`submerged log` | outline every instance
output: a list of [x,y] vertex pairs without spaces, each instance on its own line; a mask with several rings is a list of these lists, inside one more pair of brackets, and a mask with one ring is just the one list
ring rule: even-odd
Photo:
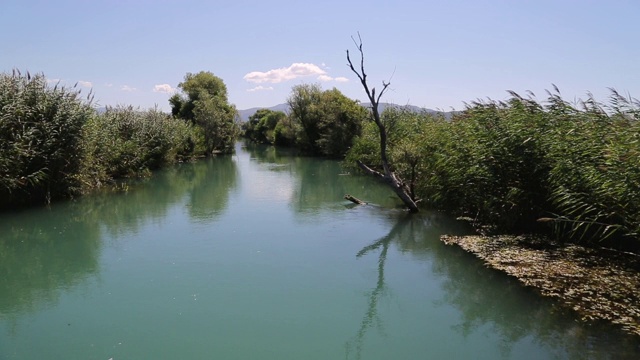
[[366,205],[367,203],[357,198],[356,198],[349,194],[345,194],[347,195],[344,195],[344,199],[348,200],[356,204],[361,205]]

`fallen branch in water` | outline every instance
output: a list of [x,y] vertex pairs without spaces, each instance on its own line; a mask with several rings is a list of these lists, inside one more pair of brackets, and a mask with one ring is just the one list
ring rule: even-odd
[[353,195],[346,194],[345,196],[344,194],[344,199],[348,200],[356,204],[361,205],[366,205],[367,203],[363,201],[352,196]]

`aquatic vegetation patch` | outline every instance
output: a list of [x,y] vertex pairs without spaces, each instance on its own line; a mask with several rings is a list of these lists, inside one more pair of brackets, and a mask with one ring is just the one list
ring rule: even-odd
[[445,236],[440,237],[446,245],[456,245],[482,259],[487,266],[504,272],[515,277],[523,284],[537,289],[542,295],[557,298],[563,306],[572,309],[578,313],[583,321],[589,322],[603,320],[621,326],[624,331],[640,336],[640,256],[634,254],[608,249],[599,249],[589,248],[574,244],[562,244],[532,236]]

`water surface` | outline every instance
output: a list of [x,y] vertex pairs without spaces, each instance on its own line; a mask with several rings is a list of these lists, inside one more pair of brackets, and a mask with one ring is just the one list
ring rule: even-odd
[[[95,195],[46,207],[0,214],[0,359],[11,359],[429,359],[452,358],[458,359],[639,358],[639,341],[608,327],[585,326],[502,274],[485,268],[479,260],[438,240],[441,233],[467,233],[465,226],[439,213],[427,212],[412,216],[404,212],[390,191],[368,178],[345,174],[336,161],[298,157],[274,148],[238,145],[236,155],[219,157],[160,171],[148,180],[131,184],[127,192]],[[354,206],[341,198],[347,192],[374,205]]]

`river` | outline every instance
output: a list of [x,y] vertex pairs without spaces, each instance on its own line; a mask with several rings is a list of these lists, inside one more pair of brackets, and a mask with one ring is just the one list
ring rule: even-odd
[[[345,174],[337,161],[292,156],[286,151],[269,147],[238,144],[235,154],[167,168],[148,179],[123,185],[119,193],[100,193],[45,207],[0,214],[0,359],[397,359],[608,359],[640,358],[640,341],[607,326],[587,326],[502,273],[485,268],[479,260],[457,248],[443,245],[438,239],[441,234],[463,234],[469,231],[463,224],[436,212],[407,215],[391,192],[370,178]],[[347,192],[372,204],[358,207],[342,199]]]

